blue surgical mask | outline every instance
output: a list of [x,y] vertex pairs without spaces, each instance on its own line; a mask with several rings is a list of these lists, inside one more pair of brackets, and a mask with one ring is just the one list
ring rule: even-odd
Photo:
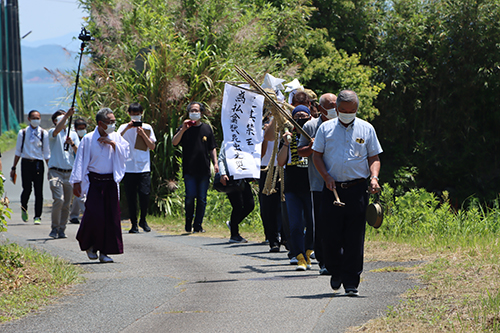
[[189,118],[194,121],[196,121],[200,119],[201,119],[201,113],[199,112],[190,112],[189,114]]

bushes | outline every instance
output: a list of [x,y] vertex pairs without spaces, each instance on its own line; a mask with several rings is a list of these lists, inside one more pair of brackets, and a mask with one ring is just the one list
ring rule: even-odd
[[377,230],[370,228],[367,233],[371,235],[380,234],[392,240],[399,238],[407,239],[427,236],[434,239],[457,239],[469,236],[480,237],[500,234],[500,197],[493,201],[490,206],[482,205],[474,198],[469,199],[459,211],[455,210],[450,204],[447,192],[444,192],[440,197],[423,189],[412,189],[400,196],[394,195],[394,189],[388,185],[384,185],[381,197],[384,207],[384,221],[382,226]]

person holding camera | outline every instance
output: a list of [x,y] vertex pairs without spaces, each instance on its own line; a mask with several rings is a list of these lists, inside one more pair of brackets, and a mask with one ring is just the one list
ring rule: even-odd
[[[129,214],[132,226],[128,233],[139,233],[138,225],[146,232],[150,232],[151,230],[147,223],[146,218],[149,202],[149,198],[151,190],[150,150],[155,149],[156,138],[152,126],[142,122],[143,107],[138,103],[134,103],[129,106],[128,111],[131,121],[120,126],[118,131],[129,144],[130,150],[130,157],[126,162],[126,168],[125,175],[123,179],[128,206]],[[137,221],[137,196],[139,196],[140,216],[139,225]]]
[[[205,113],[205,106],[199,102],[190,102],[187,107],[189,119],[184,120],[174,136],[172,142],[173,146],[182,145],[182,160],[183,174],[185,186],[185,230],[190,233],[193,228],[195,233],[204,231],[202,224],[207,201],[207,194],[211,172],[210,167],[211,161],[214,165],[215,173],[219,171],[217,160],[216,145],[214,134],[210,125],[201,122],[202,115]],[[195,198],[196,200],[196,211],[195,208]]]

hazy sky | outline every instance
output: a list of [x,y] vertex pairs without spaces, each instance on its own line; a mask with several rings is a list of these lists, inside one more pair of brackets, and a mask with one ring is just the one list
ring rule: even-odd
[[77,36],[84,21],[83,17],[88,15],[82,9],[78,7],[78,2],[75,0],[19,0],[20,35],[23,36],[31,30],[33,32],[24,39],[30,42],[63,36],[69,33],[73,33]]

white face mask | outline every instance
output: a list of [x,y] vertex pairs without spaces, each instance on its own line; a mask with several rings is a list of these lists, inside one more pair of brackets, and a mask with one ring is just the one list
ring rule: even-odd
[[141,115],[131,115],[130,117],[132,121],[136,122],[140,122],[142,117]]
[[355,119],[356,115],[356,113],[345,113],[339,112],[338,117],[341,122],[345,124],[349,124],[350,123]]
[[[64,115],[61,115],[57,117],[56,120],[56,124],[57,124],[63,119]],[[68,122],[66,119],[65,125],[67,125],[67,121]]]
[[333,119],[337,117],[337,115],[336,108],[331,108],[333,109],[325,109],[327,112],[326,118],[331,119]]
[[87,132],[86,133],[86,129],[81,129],[83,130],[78,130],[76,131],[79,137],[83,137]]
[[189,114],[189,118],[194,121],[200,120],[201,118],[201,113],[199,112],[190,112]]
[[31,121],[30,119],[30,124],[35,128],[39,126],[41,121],[40,119],[32,119]]
[[107,124],[107,129],[105,129],[105,131],[108,135],[109,134],[115,131],[115,128],[116,124],[112,123],[114,124]]

